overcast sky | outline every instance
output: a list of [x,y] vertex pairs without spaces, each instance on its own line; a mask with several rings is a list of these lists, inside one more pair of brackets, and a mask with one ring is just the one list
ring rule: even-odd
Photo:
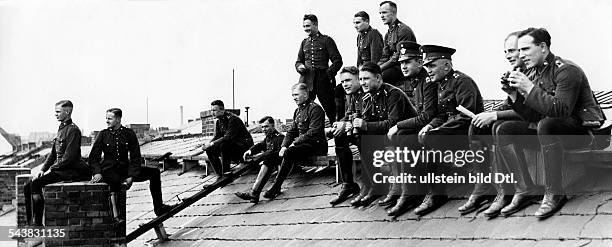
[[[0,3],[0,126],[9,132],[23,134],[33,131],[55,131],[58,125],[53,116],[53,104],[61,99],[71,99],[75,105],[73,119],[84,131],[84,135],[105,127],[104,111],[112,106],[124,109],[124,123],[143,123],[147,122],[146,103],[149,98],[149,122],[154,126],[178,127],[180,120],[179,106],[185,106],[185,120],[198,117],[200,111],[207,110],[212,99],[223,99],[230,108],[232,104],[232,68],[236,69],[236,107],[250,106],[250,121],[265,115],[271,115],[276,118],[290,118],[295,106],[290,96],[290,86],[298,80],[294,65],[300,42],[305,36],[301,26],[304,13],[315,13],[319,18],[319,30],[336,41],[345,65],[354,65],[356,61],[356,32],[352,25],[353,14],[363,9],[370,14],[372,26],[384,34],[388,28],[382,25],[378,12],[379,1],[284,1],[276,0],[170,1],[156,0],[22,1],[6,0]],[[547,28],[552,35],[552,53],[576,62],[586,73],[594,90],[611,90],[607,69],[612,67],[612,14],[612,0],[572,1],[568,0],[530,1],[429,0],[425,1],[398,1],[398,18],[412,28],[420,44],[440,44],[458,49],[453,58],[455,67],[475,79],[485,99],[502,99],[504,94],[499,89],[499,77],[508,68],[503,56],[503,40],[508,33],[531,26]]]

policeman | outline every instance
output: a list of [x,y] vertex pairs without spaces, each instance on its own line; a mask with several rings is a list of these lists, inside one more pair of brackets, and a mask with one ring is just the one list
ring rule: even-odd
[[287,132],[278,155],[283,159],[275,181],[271,188],[263,195],[265,198],[272,199],[276,197],[280,194],[282,184],[294,166],[296,162],[303,161],[308,158],[315,155],[327,155],[327,142],[324,131],[324,112],[321,106],[315,103],[309,98],[307,85],[303,83],[298,83],[292,86],[292,96],[298,107],[294,113],[293,120],[293,124]]
[[[419,141],[429,148],[440,150],[458,150],[468,147],[468,130],[472,119],[456,109],[460,105],[475,114],[482,112],[484,108],[480,92],[475,82],[468,76],[461,72],[454,70],[451,59],[456,50],[451,48],[434,45],[425,45],[420,48],[430,81],[437,83],[438,91],[437,115],[419,131]],[[429,184],[429,191],[422,203],[413,211],[418,215],[424,215],[438,208],[448,200],[443,182],[437,184]],[[427,164],[427,169],[432,173],[443,173],[446,167],[438,160]]]
[[[519,34],[518,42],[519,56],[527,68],[525,72],[515,71],[511,72],[508,79],[510,86],[517,90],[508,94],[512,101],[512,108],[527,121],[506,121],[500,125],[498,132],[500,155],[507,166],[516,169],[526,169],[522,153],[517,152],[515,145],[534,145],[542,150],[544,164],[545,192],[539,208],[535,213],[536,217],[543,219],[552,215],[563,206],[567,199],[562,189],[562,169],[564,150],[588,146],[592,140],[589,134],[590,129],[599,127],[605,119],[603,112],[597,104],[586,76],[580,67],[570,61],[554,55],[550,50],[551,38],[547,30],[543,28],[528,28]],[[514,184],[516,191],[511,203],[502,209],[501,213],[506,216],[518,211],[533,201],[534,187],[529,175],[518,178],[519,182]]]
[[[209,143],[205,143],[203,148],[206,152],[208,158],[219,178],[225,175],[231,174],[230,167],[231,161],[242,161],[242,156],[246,150],[253,145],[253,140],[245,125],[239,117],[232,113],[225,110],[224,103],[220,100],[216,100],[211,103],[211,109],[213,116],[217,119],[215,127],[215,134],[213,138]],[[221,155],[221,161],[219,158]]]
[[[321,103],[330,122],[334,122],[336,118],[336,113],[335,98],[343,99],[344,97],[341,85],[336,86],[335,81],[335,76],[342,66],[342,58],[333,39],[326,35],[320,33],[318,29],[318,18],[314,15],[310,14],[306,14],[303,19],[303,27],[308,36],[301,43],[295,67],[300,76],[299,82],[306,84],[309,91],[309,96],[312,101],[317,97]],[[331,61],[331,66],[328,65],[328,61]]]
[[125,205],[118,205],[117,199],[117,195],[121,190],[122,184],[126,184],[128,190],[134,181],[140,182],[149,180],[149,185],[153,203],[154,213],[158,216],[167,212],[173,208],[163,203],[160,173],[157,168],[141,167],[142,159],[138,140],[134,131],[121,125],[122,114],[122,110],[118,108],[112,108],[106,111],[106,121],[108,128],[101,130],[93,144],[89,156],[89,163],[93,168],[94,175],[90,182],[95,183],[102,181],[106,182],[110,186],[111,194],[110,198],[113,209],[113,215],[117,221],[121,222],[124,219],[120,215],[119,207],[125,207]]
[[397,5],[391,1],[383,1],[380,5],[379,11],[383,24],[390,26],[384,38],[384,45],[381,59],[378,63],[383,72],[383,81],[397,86],[403,79],[403,77],[400,66],[398,62],[399,52],[396,48],[397,44],[402,41],[411,41],[416,42],[416,38],[411,28],[397,19]]
[[88,180],[91,175],[89,171],[81,160],[81,151],[80,147],[81,141],[81,132],[78,126],[72,122],[71,116],[73,109],[73,103],[68,100],[63,100],[55,103],[55,117],[60,123],[57,135],[53,140],[51,152],[48,156],[40,172],[34,176],[33,180],[25,185],[24,192],[26,207],[26,213],[28,225],[32,225],[32,218],[33,216],[35,226],[43,226],[44,199],[42,195],[42,188],[46,185],[62,181],[79,181]]
[[[403,75],[407,78],[404,82],[401,88],[408,96],[410,100],[415,107],[418,115],[399,122],[388,131],[387,135],[392,141],[395,136],[395,140],[394,144],[405,147],[418,147],[417,137],[416,134],[436,115],[437,107],[437,84],[429,81],[427,72],[422,65],[422,56],[419,50],[420,46],[418,43],[410,41],[403,41],[398,44],[397,50],[401,52],[398,60],[401,65]],[[384,206],[392,205],[393,207],[387,212],[391,216],[397,216],[402,214],[412,206],[416,206],[424,198],[420,197],[424,192],[422,186],[418,184],[408,186],[407,182],[400,185],[393,184],[387,196],[384,200],[379,201],[379,205]],[[395,177],[401,173],[414,174],[419,172],[415,169],[411,169],[408,165],[400,167],[394,165],[392,170]],[[415,168],[421,168],[421,165]]]
[[342,187],[337,197],[330,201],[330,205],[336,205],[355,195],[359,194],[360,188],[354,180],[353,167],[353,156],[350,148],[350,144],[359,145],[359,139],[351,132],[346,131],[350,129],[353,113],[358,106],[356,101],[360,100],[363,94],[359,80],[359,70],[356,66],[343,67],[340,73],[340,80],[347,97],[347,107],[345,116],[337,122],[333,123],[332,132],[334,139],[336,155],[338,159],[341,181],[342,179]]
[[383,39],[381,33],[377,30],[371,27],[369,23],[370,19],[369,15],[364,11],[360,11],[354,15],[353,23],[358,33],[357,40],[357,67],[368,61],[378,63],[382,57],[383,43]]
[[[477,164],[473,166],[476,173],[489,173],[491,169],[495,173],[509,173],[506,167],[497,160],[498,147],[496,149],[497,135],[497,130],[499,126],[503,121],[512,120],[520,120],[520,116],[511,108],[509,99],[506,99],[503,103],[492,111],[479,113],[472,120],[469,133],[470,141],[470,148],[473,150],[487,150],[486,160],[484,164]],[[483,213],[486,217],[494,217],[498,215],[503,207],[510,203],[514,189],[512,185],[503,183],[493,183],[496,195],[491,204]],[[481,183],[477,183],[465,204],[458,208],[463,215],[477,210],[489,200],[492,193],[490,184]],[[524,64],[519,58],[519,52],[517,46],[518,35],[521,31],[517,31],[509,34],[504,41],[504,51],[506,60],[509,62],[510,67],[508,71],[519,70],[524,70]],[[508,86],[504,76],[502,76],[502,91],[515,90]]]
[[[387,133],[389,129],[400,121],[417,116],[416,112],[405,93],[398,88],[389,84],[383,82],[381,69],[377,64],[370,62],[366,62],[360,67],[359,77],[362,88],[365,94],[362,99],[361,108],[354,116],[352,124],[359,132],[363,136],[369,136],[370,138],[361,140],[360,150],[362,170],[367,182],[362,189],[364,196],[358,196],[350,203],[355,206],[364,206],[368,205],[386,192],[382,184],[374,183],[373,177],[378,170],[373,165],[373,152],[384,148],[389,145],[385,141],[384,137]],[[376,137],[383,136],[383,138]]]
[[254,203],[259,203],[259,196],[264,186],[268,180],[273,170],[274,169],[281,164],[281,159],[278,155],[279,151],[280,151],[282,142],[285,136],[276,130],[275,126],[275,122],[273,118],[269,116],[266,116],[259,120],[260,127],[265,134],[264,140],[254,145],[244,153],[243,158],[246,161],[262,165],[261,166],[257,177],[250,192],[236,192],[235,194],[242,199],[249,200]]

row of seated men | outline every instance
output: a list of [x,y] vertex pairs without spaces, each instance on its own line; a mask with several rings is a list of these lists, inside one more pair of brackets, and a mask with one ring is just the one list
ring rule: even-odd
[[[411,209],[418,215],[424,215],[440,207],[449,200],[445,183],[394,183],[390,185],[376,182],[375,175],[379,170],[374,164],[374,151],[396,147],[409,147],[413,149],[462,150],[487,150],[484,165],[473,166],[474,172],[512,174],[515,181],[510,183],[477,183],[469,198],[458,210],[463,213],[473,212],[487,203],[491,203],[484,213],[487,217],[509,216],[541,199],[540,206],[534,216],[545,219],[560,209],[567,200],[562,185],[562,169],[564,150],[590,146],[594,139],[590,133],[603,124],[605,117],[594,96],[584,72],[573,62],[554,55],[550,50],[551,38],[547,30],[540,28],[530,28],[508,34],[504,41],[505,57],[512,68],[503,76],[500,86],[508,96],[504,103],[491,112],[484,112],[483,101],[477,84],[467,75],[455,69],[451,59],[456,49],[434,45],[420,45],[409,40],[397,43],[398,59],[407,87],[400,88],[384,82],[381,66],[372,62],[366,62],[359,67],[344,67],[338,74],[347,97],[345,111],[327,132],[324,128],[324,110],[308,96],[313,92],[305,83],[293,85],[292,94],[298,107],[294,113],[294,123],[284,137],[274,129],[271,116],[260,121],[266,134],[265,140],[249,148],[243,146],[243,159],[263,164],[251,191],[236,193],[239,197],[256,203],[273,168],[280,166],[274,185],[262,196],[272,199],[280,194],[281,185],[296,162],[309,156],[326,154],[326,135],[333,136],[343,184],[338,196],[330,202],[333,206],[352,198],[350,204],[354,206],[368,205],[379,199],[378,204],[389,207],[388,214],[392,216],[400,215]],[[439,160],[413,166],[399,162],[385,164],[394,175],[407,174],[445,174],[451,165]],[[544,168],[544,193],[538,191],[529,173],[523,150],[531,148],[542,152]],[[355,144],[360,152],[361,187],[354,180],[352,155],[348,144]],[[235,149],[234,156],[240,158],[239,150]],[[373,136],[386,136],[387,138],[370,138]]]
[[109,198],[115,223],[122,223],[125,215],[120,215],[126,210],[121,210],[126,205],[118,205],[117,197],[123,188],[129,189],[133,182],[150,181],[150,191],[153,199],[154,213],[159,216],[169,211],[172,207],[163,203],[161,185],[160,173],[158,169],[141,166],[142,162],[139,143],[134,131],[121,125],[122,110],[118,108],[112,108],[106,111],[106,121],[108,128],[101,130],[92,147],[87,163],[81,159],[81,132],[77,125],[73,122],[71,117],[74,107],[72,102],[68,100],[62,100],[55,104],[55,116],[60,123],[57,134],[53,141],[51,152],[44,163],[40,172],[33,177],[32,181],[26,184],[24,188],[24,194],[26,205],[26,215],[28,225],[43,226],[44,207],[43,188],[49,184],[64,181],[88,181],[92,183],[105,182],[109,185],[111,193]]

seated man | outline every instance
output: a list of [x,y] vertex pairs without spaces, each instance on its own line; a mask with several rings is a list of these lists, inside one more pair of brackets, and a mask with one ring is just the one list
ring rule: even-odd
[[119,193],[123,184],[129,189],[134,181],[139,182],[149,180],[149,185],[153,201],[154,213],[158,216],[168,212],[173,207],[163,204],[160,174],[159,170],[155,168],[141,167],[142,158],[140,152],[140,147],[136,135],[134,131],[121,125],[122,110],[118,108],[112,108],[106,111],[106,121],[108,128],[100,131],[93,144],[89,157],[89,163],[93,168],[94,175],[90,182],[95,183],[102,181],[106,182],[110,186],[111,194],[110,198],[114,217],[118,222],[122,222],[118,206],[125,207],[125,205],[117,205],[117,193]]
[[311,156],[327,154],[327,143],[324,131],[324,123],[325,113],[321,106],[309,99],[307,86],[303,83],[299,83],[292,86],[292,96],[298,107],[294,113],[293,122],[284,139],[279,152],[279,156],[283,159],[273,186],[264,194],[264,198],[272,199],[276,197],[280,194],[282,184],[292,169],[296,162],[305,160]]
[[[421,128],[431,121],[437,110],[437,84],[429,80],[427,73],[423,65],[422,56],[419,50],[420,44],[410,41],[403,41],[397,44],[397,49],[400,53],[399,61],[401,65],[402,73],[407,79],[401,87],[415,105],[418,115],[399,122],[389,130],[387,134],[390,140],[395,140],[393,144],[406,147],[421,148],[417,141],[417,134]],[[397,216],[402,214],[422,201],[423,186],[419,184],[414,184],[402,183],[399,185],[395,182],[384,200],[379,201],[379,205],[384,206],[394,206],[387,212],[389,216]],[[400,165],[394,164],[392,170],[394,176],[398,176],[401,174],[414,174],[419,172],[414,168],[410,167],[406,162]],[[422,168],[418,164],[416,168]]]
[[71,115],[74,106],[70,100],[63,100],[55,103],[55,116],[59,122],[61,122],[56,136],[53,141],[51,153],[48,156],[40,172],[35,176],[33,180],[25,185],[24,192],[26,207],[26,215],[28,225],[32,225],[32,217],[34,217],[34,226],[43,226],[44,199],[42,195],[42,188],[46,185],[62,181],[77,181],[88,180],[91,175],[81,159],[81,151],[80,147],[81,141],[81,130],[72,122]]
[[359,139],[350,131],[349,133],[347,126],[350,125],[349,121],[352,117],[353,112],[357,106],[356,102],[361,99],[363,95],[363,91],[359,82],[359,71],[357,67],[353,66],[343,67],[340,73],[340,80],[347,97],[345,107],[342,111],[346,113],[338,121],[334,123],[331,131],[334,137],[335,149],[336,155],[338,160],[340,175],[342,182],[342,187],[337,197],[330,201],[330,205],[336,205],[343,202],[353,196],[359,194],[360,190],[359,185],[354,181],[353,170],[353,155],[349,144],[359,145]]
[[390,146],[386,142],[385,137],[389,129],[400,121],[417,116],[416,111],[405,93],[400,89],[392,85],[383,82],[381,69],[377,64],[370,62],[366,62],[361,67],[359,71],[359,78],[364,94],[357,112],[353,114],[354,118],[352,123],[353,127],[357,129],[361,137],[359,148],[361,156],[361,166],[365,183],[361,190],[362,193],[350,202],[354,206],[366,206],[382,195],[387,193],[383,183],[375,183],[373,176],[377,173],[379,169],[373,165],[375,151],[383,149]]
[[562,167],[564,160],[564,150],[585,147],[592,141],[589,130],[601,126],[605,117],[592,92],[587,78],[582,69],[573,62],[554,55],[550,50],[551,36],[545,28],[529,28],[519,33],[518,38],[519,57],[524,63],[527,71],[511,71],[508,78],[509,85],[516,90],[507,92],[511,100],[511,105],[524,121],[504,121],[497,130],[500,159],[509,171],[518,176],[515,186],[515,193],[510,204],[501,210],[501,215],[508,216],[519,211],[530,204],[537,197],[535,186],[529,175],[522,148],[526,146],[535,146],[542,151],[544,170],[545,193],[539,208],[534,215],[541,219],[551,216],[563,206],[567,199],[562,186]]
[[[474,81],[464,73],[454,70],[451,58],[456,49],[434,45],[423,45],[420,49],[424,56],[424,65],[427,70],[430,80],[438,85],[438,106],[437,114],[432,121],[419,131],[419,141],[428,148],[443,151],[455,151],[468,148],[468,132],[471,122],[471,118],[456,109],[460,105],[475,114],[483,112],[484,108],[483,101],[478,87]],[[413,212],[421,216],[431,212],[446,203],[447,198],[445,183],[432,183],[428,186],[429,191],[422,203]],[[428,173],[440,175],[449,167],[442,160],[436,160],[427,164]]]
[[[225,110],[224,103],[220,100],[216,100],[211,103],[211,110],[214,117],[217,118],[215,129],[215,134],[213,138],[209,143],[205,143],[203,147],[212,166],[219,179],[226,174],[231,174],[230,167],[230,163],[233,161],[242,161],[242,154],[253,145],[253,140],[245,125],[239,117],[232,113]],[[222,159],[218,159],[220,155]]]
[[281,159],[278,155],[281,148],[281,145],[285,136],[275,129],[275,123],[273,117],[267,116],[258,121],[262,130],[266,136],[262,142],[256,144],[244,153],[243,158],[246,162],[252,162],[261,165],[258,176],[257,177],[250,192],[236,192],[235,195],[245,200],[249,200],[254,203],[259,203],[259,196],[263,188],[271,175],[273,169],[274,169],[281,164]]

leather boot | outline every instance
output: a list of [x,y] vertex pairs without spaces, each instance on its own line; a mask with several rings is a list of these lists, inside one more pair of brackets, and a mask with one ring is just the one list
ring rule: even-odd
[[44,203],[44,200],[40,194],[33,194],[32,197],[32,204],[34,220],[34,226],[43,226]]
[[[384,199],[378,201],[378,205],[381,206],[390,206],[396,204],[397,201],[400,196],[399,197],[401,188],[399,184],[397,183],[392,183],[390,186],[389,191],[387,195]],[[392,176],[399,176],[400,174],[400,169],[399,164],[395,163],[391,163],[393,164],[388,164],[391,166],[391,170]]]
[[339,204],[345,201],[349,198],[355,195],[358,195],[360,192],[359,186],[357,184],[353,183],[354,184],[343,184],[341,190],[336,198],[335,198],[329,202],[332,206],[335,205]]
[[485,204],[492,201],[494,199],[493,196],[489,195],[477,195],[471,194],[473,195],[470,195],[466,203],[459,207],[458,210],[461,214],[468,214],[477,210]]
[[396,204],[389,210],[388,209],[387,214],[390,216],[399,216],[403,214],[409,210],[410,209],[416,206],[421,202],[422,202],[423,198],[422,196],[416,196],[414,195],[410,196],[406,195],[402,195],[398,200]]
[[542,146],[542,151],[544,159],[545,190],[545,195],[538,210],[536,211],[535,216],[541,219],[547,218],[552,215],[562,207],[567,200],[563,192],[562,183],[563,155],[563,148],[560,142]]
[[536,196],[528,194],[515,194],[512,199],[510,203],[508,205],[501,209],[500,213],[505,217],[507,217],[525,208],[534,203],[537,198]]
[[448,197],[445,195],[437,195],[429,194],[427,195],[426,195],[422,203],[415,209],[414,208],[414,213],[419,216],[423,216],[429,213],[434,211],[443,205],[448,201]]
[[503,192],[498,194],[497,195],[494,200],[489,207],[483,213],[486,217],[491,218],[495,217],[500,214],[500,212],[505,206],[511,202],[512,198],[513,197],[509,195],[505,195]]
[[514,144],[508,144],[510,145],[498,146],[497,148],[498,156],[500,164],[507,169],[508,173],[512,173],[516,177],[517,183],[514,184],[515,194],[529,194],[535,190],[535,186],[531,178],[524,155],[522,148],[518,149]]
[[284,158],[281,164],[274,183],[270,189],[264,193],[263,197],[269,199],[273,199],[277,197],[281,192],[281,188],[282,184],[292,170],[294,162],[290,161],[286,158]]
[[258,175],[256,179],[250,192],[236,192],[235,195],[242,199],[247,200],[248,200],[253,203],[258,203],[260,194],[264,186],[268,180],[271,174],[267,165],[262,165],[260,168]]

